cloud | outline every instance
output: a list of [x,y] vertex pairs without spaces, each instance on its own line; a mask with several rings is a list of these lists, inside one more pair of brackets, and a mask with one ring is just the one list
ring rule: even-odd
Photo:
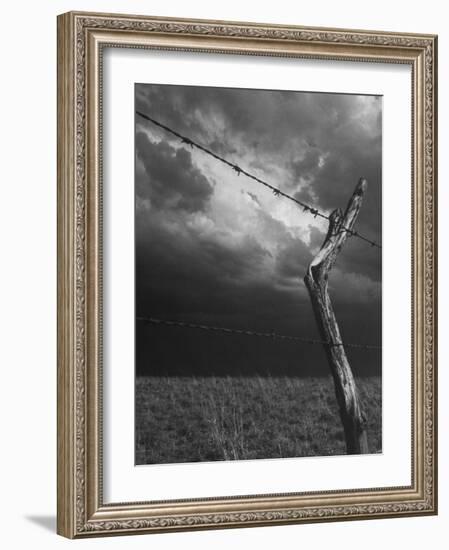
[[306,244],[300,239],[290,237],[286,239],[282,245],[280,245],[276,260],[277,266],[277,272],[280,278],[285,278],[288,280],[294,280],[297,285],[302,281],[308,265],[312,259],[312,255]]
[[179,86],[141,86],[137,89],[137,106],[169,125],[208,146],[220,154],[229,156],[232,161],[256,170],[259,175],[279,179],[273,183],[326,210],[344,207],[360,177],[366,177],[369,187],[364,207],[358,223],[360,228],[372,235],[380,232],[381,182],[381,120],[382,102],[378,96],[367,96],[305,92],[275,91]]
[[149,216],[137,229],[136,271],[138,294],[137,309],[140,316],[148,314],[177,317],[187,315],[190,319],[207,317],[211,321],[223,323],[225,318],[236,326],[245,325],[258,314],[256,324],[265,330],[286,306],[298,301],[273,284],[273,280],[265,270],[264,263],[268,253],[252,236],[248,236],[231,246],[218,242],[212,237],[200,237],[186,229],[180,233],[168,223],[164,225],[159,219]]
[[213,191],[213,187],[200,171],[193,166],[190,153],[184,149],[176,149],[164,142],[155,143],[151,141],[145,133],[139,132],[136,136],[136,154],[143,167],[143,171],[140,172],[137,184],[137,194],[141,199],[146,197],[156,209],[178,209],[193,212],[204,210]]

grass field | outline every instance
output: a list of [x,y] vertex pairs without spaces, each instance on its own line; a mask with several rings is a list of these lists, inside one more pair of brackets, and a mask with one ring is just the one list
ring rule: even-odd
[[[324,377],[306,378],[264,376],[240,377],[136,377],[136,463],[140,464],[297,457],[345,454],[344,438],[335,397],[332,379]],[[371,453],[381,452],[381,380],[378,376],[357,380],[362,401],[368,420],[368,440]]]

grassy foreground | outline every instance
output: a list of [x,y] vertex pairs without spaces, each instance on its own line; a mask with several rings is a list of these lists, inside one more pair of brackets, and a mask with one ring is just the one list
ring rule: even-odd
[[[324,377],[302,378],[266,376],[236,377],[136,377],[136,464],[167,463],[334,455],[345,454],[344,436],[340,421],[332,379]],[[368,421],[368,443],[372,453],[381,452],[381,379],[377,376],[357,380],[357,382]]]

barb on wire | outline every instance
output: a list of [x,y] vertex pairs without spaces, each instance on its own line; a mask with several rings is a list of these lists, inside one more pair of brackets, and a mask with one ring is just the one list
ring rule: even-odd
[[274,332],[266,333],[243,329],[234,329],[186,322],[178,320],[167,320],[151,317],[136,317],[136,321],[150,324],[173,327],[188,328],[214,332],[218,332],[248,336],[268,338],[300,342],[304,344],[321,345],[326,345],[332,347],[343,346],[347,348],[368,349],[382,349],[379,345],[348,343],[345,342],[333,343],[321,340],[299,337],[300,336],[278,334]]
[[[233,169],[238,175],[242,174],[251,179],[261,184],[271,190],[275,196],[281,196],[293,202],[302,207],[304,212],[310,212],[315,218],[319,217],[330,221],[331,217],[292,196],[285,193],[276,187],[248,172],[237,165],[218,155],[212,151],[187,137],[179,133],[151,117],[139,111],[135,111],[137,115],[168,132],[178,138],[182,142],[198,149]],[[342,226],[340,229],[349,233],[350,236],[356,237],[368,243],[373,247],[382,248],[382,246],[376,242],[351,229]]]

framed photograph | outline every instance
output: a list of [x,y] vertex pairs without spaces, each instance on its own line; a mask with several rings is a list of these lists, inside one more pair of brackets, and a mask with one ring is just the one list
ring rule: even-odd
[[437,36],[427,35],[71,12],[58,17],[58,533],[69,538],[184,530],[425,515],[437,513],[436,362],[436,114]]

